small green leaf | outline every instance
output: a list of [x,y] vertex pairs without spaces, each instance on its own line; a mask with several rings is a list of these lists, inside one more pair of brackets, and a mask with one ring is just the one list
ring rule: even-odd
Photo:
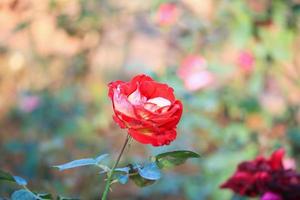
[[155,180],[150,180],[146,179],[141,176],[139,175],[141,174],[134,174],[136,175],[131,175],[130,178],[137,186],[142,187],[148,186],[153,184],[154,182],[155,184]]
[[96,158],[95,159],[96,163],[98,164],[104,160],[108,155],[109,154],[104,154],[102,155],[101,155]]
[[13,177],[15,181],[18,185],[23,186],[27,185],[27,181],[21,177],[17,176],[13,176]]
[[157,166],[161,169],[166,169],[171,168],[175,166],[179,165],[185,162],[187,159],[192,158],[199,158],[200,156],[200,155],[196,153],[191,151],[182,150],[180,151],[176,151],[163,153],[156,156],[155,155],[155,159]]
[[13,176],[11,174],[0,169],[0,180],[11,181],[11,182],[15,182],[15,180]]
[[83,159],[80,159],[76,160],[60,165],[53,166],[56,167],[61,171],[68,169],[84,166],[91,165],[96,165],[96,163],[95,159],[91,158],[87,158]]
[[29,191],[24,189],[20,189],[22,190],[18,190],[13,193],[11,197],[11,200],[35,200],[37,199],[35,195]]
[[123,174],[125,175],[120,174],[116,176],[119,183],[124,184],[126,184],[128,182],[129,176],[128,174]]
[[59,196],[58,195],[57,200],[79,200],[79,198],[69,198],[61,196]]
[[123,184],[126,184],[127,183],[129,178],[129,174],[130,168],[128,167],[124,167],[122,168],[117,168],[114,170],[114,174],[113,174],[115,181],[116,179],[119,183]]
[[[149,164],[142,167],[141,165],[136,164],[134,165],[129,165],[130,169],[129,173],[129,177],[136,185],[140,187],[144,187],[150,185],[152,185],[158,178],[159,177],[160,179],[160,172],[157,172],[157,165]],[[154,167],[156,166],[156,168]]]
[[51,194],[47,193],[43,193],[41,194],[37,194],[35,195],[44,200],[52,200],[53,199]]
[[76,160],[60,165],[53,166],[56,167],[61,171],[68,169],[79,167],[91,165],[96,165],[101,164],[99,163],[109,155],[107,154],[103,154],[94,159],[95,158],[85,158]]
[[122,172],[129,173],[130,169],[130,167],[125,167],[121,168],[116,168],[115,167],[114,172],[118,172],[118,171]]
[[148,180],[156,180],[160,179],[161,175],[160,171],[156,163],[150,163],[145,165],[141,168],[142,167],[138,167],[138,171],[141,177],[142,177]]
[[0,181],[2,180],[7,181],[14,182],[21,186],[23,186],[27,185],[27,181],[21,177],[17,176],[14,176],[9,173],[4,171],[0,169]]

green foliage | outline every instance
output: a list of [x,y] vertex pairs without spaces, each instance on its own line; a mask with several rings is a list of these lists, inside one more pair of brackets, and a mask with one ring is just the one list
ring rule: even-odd
[[[198,158],[201,156],[196,153],[191,151],[181,150],[178,151],[166,152],[155,156],[151,158],[152,162],[141,165],[142,164],[130,164],[126,167],[114,169],[113,180],[125,185],[130,178],[137,186],[144,187],[150,185],[154,183],[161,178],[161,173],[160,169],[167,169],[184,163],[187,159],[192,158]],[[95,158],[88,158],[76,160],[69,162],[65,164],[53,166],[61,171],[78,167],[93,165],[99,167],[103,170],[100,174],[106,173],[110,173],[111,169],[105,165],[102,165],[101,162],[109,155],[103,154],[94,159]]]
[[53,166],[59,169],[61,171],[68,169],[79,167],[86,166],[90,165],[99,166],[104,159],[109,155],[107,154],[103,154],[94,159],[95,158],[87,158],[76,160],[60,165]]
[[13,193],[11,197],[12,200],[35,200],[37,199],[35,195],[29,191],[24,189],[20,189],[22,190],[18,190]]
[[4,171],[0,169],[0,180],[11,181],[11,182],[15,182],[15,180],[12,175],[7,172]]
[[173,167],[184,163],[187,159],[192,158],[198,158],[201,156],[196,153],[191,151],[181,150],[183,151],[178,151],[168,152],[157,155],[154,157],[155,161],[156,162],[158,167],[162,169],[168,169]]
[[2,180],[7,181],[14,182],[21,186],[23,186],[27,185],[27,181],[21,177],[17,176],[14,176],[9,173],[4,171],[0,169],[0,182],[1,180],[4,181]]
[[79,199],[71,198],[66,198],[61,196],[57,196],[57,198],[54,198],[51,194],[47,193],[36,193],[31,191],[26,187],[27,183],[27,181],[21,177],[17,176],[14,176],[9,173],[4,171],[1,168],[0,170],[0,181],[6,181],[13,182],[24,188],[25,189],[20,189],[13,192],[11,196],[11,200],[56,200],[77,200]]
[[161,173],[157,165],[155,164],[157,163],[148,163],[146,164],[142,167],[141,167],[138,165],[137,167],[139,175],[145,179],[150,180],[157,180],[161,178]]
[[137,186],[141,187],[145,187],[151,185],[155,183],[155,180],[149,180],[144,178],[138,174],[133,174],[135,175],[130,176],[130,178]]

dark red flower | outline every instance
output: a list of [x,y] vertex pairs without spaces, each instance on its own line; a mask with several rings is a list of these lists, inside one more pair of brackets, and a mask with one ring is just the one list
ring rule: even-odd
[[281,170],[273,173],[271,178],[267,185],[269,191],[270,191],[277,194],[282,197],[283,200],[299,200],[300,198],[300,174],[293,170]]
[[282,160],[285,153],[283,149],[279,149],[273,153],[269,159],[260,156],[255,159],[251,161],[245,161],[238,165],[237,170],[231,178],[221,185],[221,188],[227,188],[233,190],[234,192],[244,196],[255,197],[260,195],[266,192],[268,187],[267,186],[268,182],[272,179],[272,174],[276,171],[284,169]]
[[176,138],[176,127],[181,117],[183,108],[182,103],[176,99],[172,88],[165,84],[159,83],[155,81],[150,77],[145,75],[138,75],[128,82],[120,81],[116,81],[109,84],[109,97],[111,98],[115,115],[113,117],[120,127],[128,129],[128,133],[136,140],[144,144],[151,144],[154,146],[159,146],[168,144]]

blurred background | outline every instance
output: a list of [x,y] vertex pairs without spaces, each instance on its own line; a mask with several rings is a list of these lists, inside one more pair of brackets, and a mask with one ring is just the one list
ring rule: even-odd
[[[127,185],[114,185],[111,199],[118,200],[223,200],[238,199],[229,191],[219,189],[219,185],[231,175],[240,161],[254,158],[258,154],[269,155],[274,149],[284,146],[288,154],[285,164],[294,167],[300,162],[300,36],[300,0],[195,0],[167,1],[159,0],[149,1],[133,0],[129,1],[101,0],[0,0],[0,168],[4,169],[29,180],[29,186],[33,191],[46,192],[84,199],[97,199],[104,186],[104,178],[93,168],[83,168],[60,172],[51,166],[72,160],[107,153],[114,159],[126,136],[125,130],[120,130],[112,120],[112,107],[107,95],[107,83],[118,79],[127,80],[139,73],[144,73],[173,87],[177,96],[184,103],[184,113],[178,129],[178,139],[169,146],[155,148],[133,142],[123,158],[123,163],[142,161],[154,154],[174,149],[188,149],[198,152],[203,156],[200,160],[193,160],[164,174],[163,178],[154,185],[141,189],[131,183]],[[0,197],[8,197],[16,186],[0,183]]]

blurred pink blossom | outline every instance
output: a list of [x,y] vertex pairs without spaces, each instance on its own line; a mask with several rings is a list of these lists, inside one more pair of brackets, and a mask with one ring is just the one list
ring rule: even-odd
[[169,26],[175,24],[179,17],[180,13],[178,8],[176,4],[174,3],[164,3],[160,5],[156,14],[156,19],[159,25],[164,26]]
[[197,55],[192,55],[188,56],[183,60],[181,65],[178,71],[178,75],[183,81],[186,88],[187,89],[191,91],[195,91],[199,89],[203,88],[209,85],[214,81],[214,77],[212,73],[207,70],[207,64],[206,60],[202,57]]
[[269,192],[265,193],[262,197],[261,200],[283,200],[280,196],[276,194],[271,192]]
[[285,158],[284,157],[283,162],[284,169],[289,170],[296,170],[296,163],[294,159],[290,158]]
[[19,109],[24,112],[28,113],[34,111],[40,104],[40,98],[37,96],[23,96],[25,97],[21,97],[19,104]]
[[239,53],[238,60],[238,64],[242,70],[243,70],[247,72],[249,72],[253,70],[255,58],[254,58],[253,54],[247,51],[242,51]]

